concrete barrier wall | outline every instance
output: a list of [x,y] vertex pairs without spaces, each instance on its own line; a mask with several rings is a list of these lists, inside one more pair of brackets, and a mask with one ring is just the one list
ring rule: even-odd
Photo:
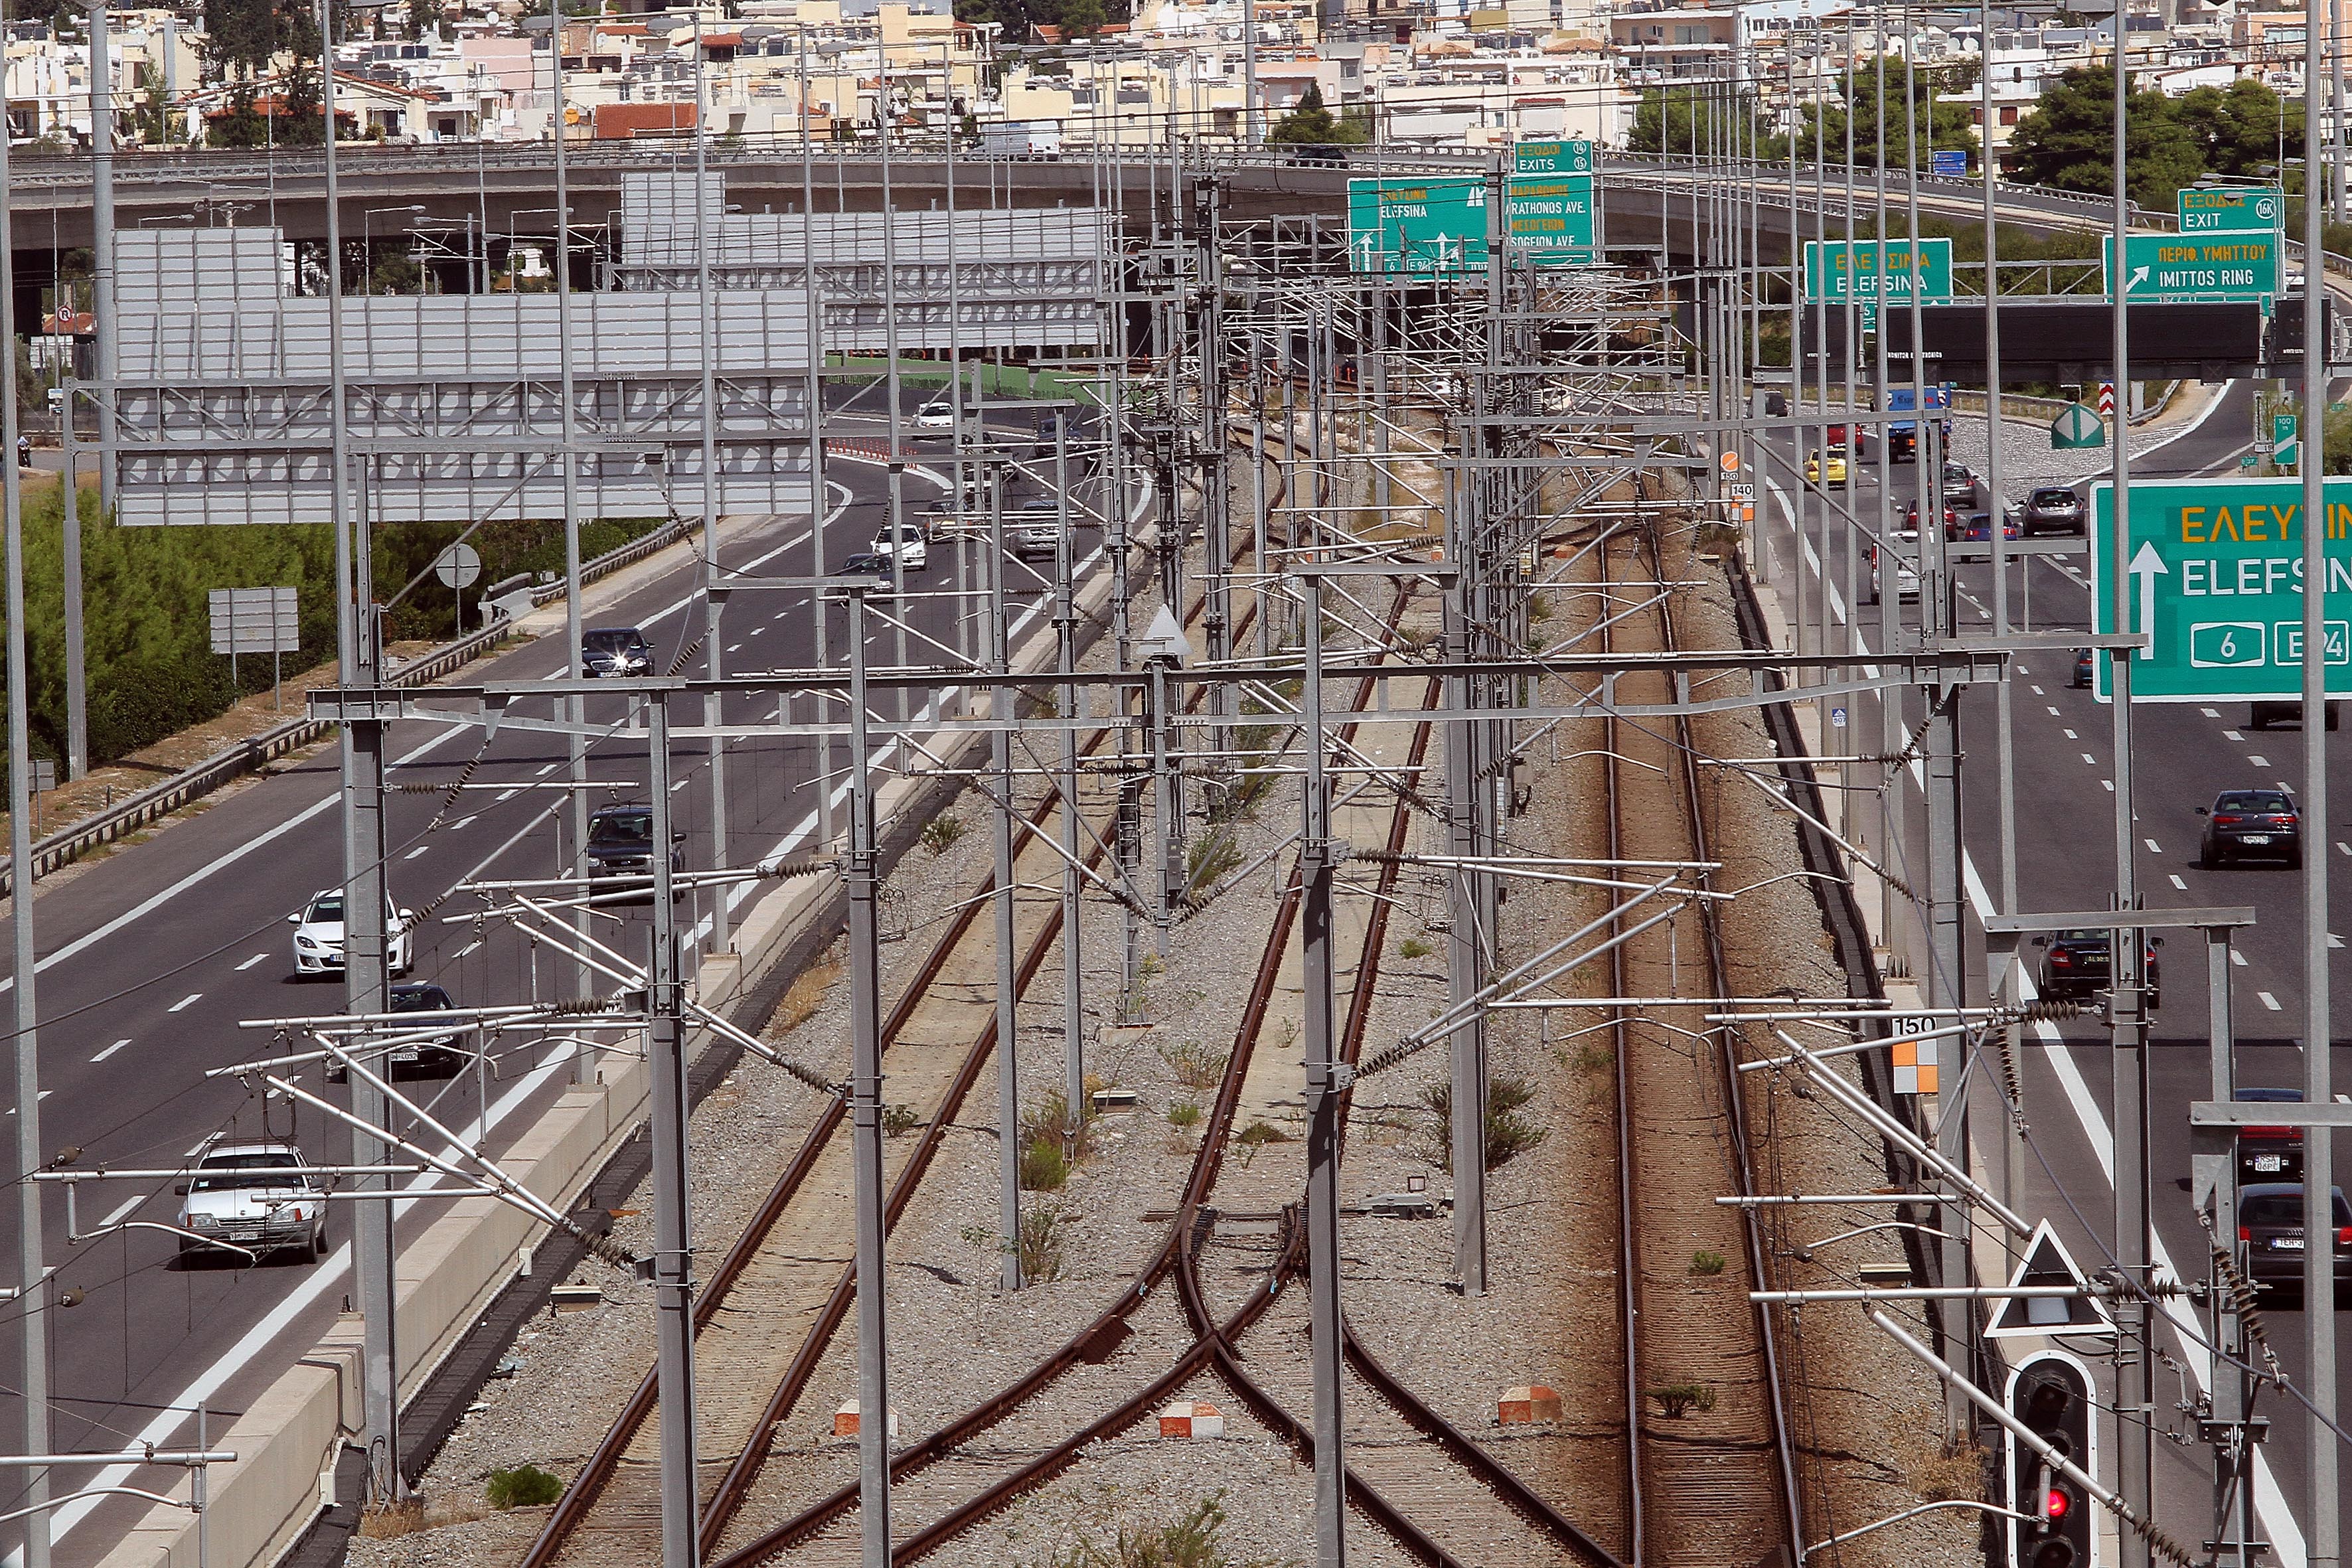
[[[360,1320],[352,1313],[276,1381],[213,1446],[240,1456],[210,1474],[205,1568],[249,1568],[272,1563],[293,1546],[331,1498],[332,1469],[346,1441],[360,1430]],[[396,1287],[397,1359],[404,1403],[424,1385],[526,1263],[525,1249],[544,1228],[513,1205],[490,1198],[467,1198],[400,1249]],[[560,1210],[567,1210],[646,1114],[648,1073],[644,1062],[608,1057],[601,1085],[568,1090],[515,1144],[500,1167]],[[832,887],[824,878],[802,878],[782,884],[753,903],[738,922],[735,953],[704,960],[699,977],[702,1004],[723,1013],[751,977],[788,949],[827,908]],[[198,1525],[186,1510],[157,1506],[104,1560],[103,1568],[198,1568]],[[930,780],[895,778],[876,795],[877,839],[913,832],[913,816],[934,789]],[[1034,632],[1013,662],[1017,672],[1044,671],[1055,658],[1056,637],[1049,624]],[[1082,617],[1098,616],[1110,596],[1109,573],[1100,571],[1076,600]],[[967,765],[985,737],[969,732],[956,747],[940,749],[950,766]],[[708,1031],[694,1031],[686,1043],[691,1058],[709,1043]],[[184,1479],[165,1495],[189,1499],[191,1484]],[[1149,552],[1148,528],[1132,547]]]

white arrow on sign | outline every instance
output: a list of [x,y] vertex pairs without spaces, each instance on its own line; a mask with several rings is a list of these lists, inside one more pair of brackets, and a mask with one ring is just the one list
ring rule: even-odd
[[2158,574],[2168,574],[2168,567],[2154,549],[2152,542],[2144,542],[2127,567],[2128,574],[2138,580],[2139,600],[2139,631],[2150,639],[2148,646],[2141,648],[2139,656],[2144,658],[2152,656],[2155,616],[2156,578]]
[[2151,268],[2143,266],[2132,269],[2127,279],[2126,292],[2137,289],[2147,280],[2150,275]]

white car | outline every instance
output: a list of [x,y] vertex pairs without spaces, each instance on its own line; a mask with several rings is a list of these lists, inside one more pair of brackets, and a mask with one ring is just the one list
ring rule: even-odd
[[[320,891],[299,911],[287,918],[295,927],[293,948],[298,977],[341,973],[344,969],[344,893],[338,888]],[[388,968],[393,976],[405,975],[414,966],[414,910],[395,908],[387,896],[385,917]]]
[[872,553],[894,560],[899,570],[906,572],[921,572],[928,569],[928,540],[923,529],[918,524],[902,523],[897,526],[895,541],[888,526],[877,535],[870,547]]
[[288,1142],[213,1141],[201,1147],[190,1181],[175,1188],[182,1199],[177,1224],[191,1234],[179,1239],[182,1253],[205,1250],[215,1243],[230,1245],[258,1255],[296,1248],[313,1260],[328,1253],[326,1187],[295,1145]]
[[926,430],[944,430],[952,428],[954,421],[951,407],[945,400],[930,402],[921,406],[915,416],[914,421],[917,428]]
[[[1916,529],[1890,530],[1887,540],[1894,547],[1895,586],[1898,602],[1917,600],[1920,593],[1920,581],[1916,563],[1919,534]],[[1869,604],[1879,604],[1884,591],[1880,547],[1871,546],[1871,592]]]

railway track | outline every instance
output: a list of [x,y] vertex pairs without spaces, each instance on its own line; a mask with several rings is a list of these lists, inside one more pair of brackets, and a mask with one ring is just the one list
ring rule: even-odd
[[[1693,913],[1701,939],[1694,965],[1670,927],[1634,935],[1610,954],[1614,995],[1691,997],[1688,1006],[1619,1008],[1612,1016],[1625,1403],[1624,1478],[1629,1560],[1647,1563],[1753,1563],[1781,1548],[1793,1562],[1801,1536],[1795,1460],[1773,1322],[1745,1293],[1767,1279],[1764,1250],[1751,1214],[1717,1207],[1715,1197],[1753,1191],[1747,1115],[1734,1070],[1732,1037],[1703,1021],[1711,1002],[1727,993],[1720,929],[1711,902],[1696,900]],[[1688,719],[1635,721],[1612,717],[1602,721],[1608,852],[1611,858],[1706,864],[1712,860],[1693,731]],[[1678,648],[1671,594],[1635,612],[1615,602],[1619,585],[1644,598],[1686,572],[1671,572],[1656,523],[1648,523],[1596,551],[1612,652],[1672,652]],[[1671,701],[1668,676],[1628,675],[1617,683],[1621,702]],[[1634,805],[1628,772],[1653,782]]]
[[[728,1460],[715,1485],[698,1485],[707,1552],[740,1508],[769,1450],[768,1435],[796,1401],[855,1301],[854,1267],[842,1235],[824,1216],[795,1216],[793,1201],[807,1191],[848,1188],[847,1104],[829,1101],[695,1300],[697,1350],[752,1371],[753,1376],[707,1381],[698,1390],[699,1448]],[[884,1214],[893,1227],[929,1170],[959,1109],[994,1054],[994,931],[983,919],[996,883],[992,874],[966,900],[905,986],[884,1022],[883,1039],[894,1090],[923,1113],[921,1135],[896,1157]],[[655,1372],[649,1367],[521,1560],[521,1568],[599,1563],[658,1541],[658,1447]],[[1024,994],[1061,931],[1059,895],[1031,894],[1014,900],[1018,987]],[[1016,887],[1058,879],[1060,858],[1044,841],[1059,838],[1060,791],[1051,788],[1026,816],[1031,829],[1015,851]],[[1106,791],[1080,807],[1089,866],[1099,862],[1117,801]],[[1108,729],[1089,735],[1081,755],[1092,755],[1110,736]],[[723,1325],[724,1343],[709,1339],[714,1323]],[[1195,621],[1204,606],[1196,600],[1186,621]]]

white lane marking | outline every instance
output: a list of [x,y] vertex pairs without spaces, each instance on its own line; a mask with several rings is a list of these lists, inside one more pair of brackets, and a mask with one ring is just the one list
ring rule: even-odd
[[481,941],[477,940],[468,943],[455,953],[452,958],[460,959],[481,948],[484,944]]
[[2188,886],[2184,879],[2178,874],[2170,874],[2169,879],[2176,889],[2184,891],[2188,890]]
[[2242,742],[2243,737],[2240,731],[2224,728],[2222,734],[2223,738],[2233,742]]
[[[347,1242],[284,1294],[276,1306],[211,1364],[192,1380],[140,1432],[127,1440],[125,1447],[163,1446],[186,1420],[185,1411],[216,1394],[230,1378],[242,1372],[285,1330],[319,1303],[349,1289],[351,1248]],[[488,1115],[488,1127],[494,1128],[516,1112],[557,1071],[569,1075],[572,1047],[564,1047],[499,1100]],[[104,1500],[91,1496],[57,1510],[53,1540],[61,1542]],[[122,1486],[136,1471],[132,1466],[113,1466],[100,1472],[90,1487]],[[406,1189],[427,1196],[438,1175],[411,1177]],[[488,1131],[478,1122],[456,1130],[471,1142]],[[394,1204],[395,1214],[415,1206],[413,1199]]]
[[513,797],[516,794],[520,793],[518,789],[510,788],[500,793],[495,797],[494,804],[501,804]]
[[2110,793],[2114,792],[2116,786],[2112,779],[2102,779],[2102,784]]
[[2248,758],[2249,764],[2256,768],[2266,768],[2270,765],[2266,758],[2262,756],[2250,754]]
[[167,1013],[176,1014],[202,998],[203,992],[190,994],[180,1001],[167,1008]]
[[670,786],[672,794],[683,789],[691,782],[690,776],[687,778],[680,778]]
[[454,832],[462,830],[476,820],[476,816],[468,815],[449,825],[450,830]]
[[2082,753],[2082,759],[2089,765],[2096,765],[2097,760],[2093,753]]
[[2230,951],[2231,963],[2241,967],[2246,966],[2248,962],[2241,952],[2231,947]]
[[[2032,1026],[2037,1039],[2049,1047],[2045,1055],[2086,1142],[2111,1189],[2114,1182],[2114,1139],[2110,1126],[2054,1024],[2041,1021]],[[2281,1568],[2305,1568],[2306,1543],[2265,1452],[2256,1448],[2255,1502]],[[2203,1331],[2188,1304],[2174,1297],[2160,1303],[2161,1310],[2189,1346],[2200,1343]],[[1969,855],[1963,849],[1963,869],[1967,895],[1981,919],[1993,913],[1995,908]],[[2166,1275],[2179,1276],[2161,1235],[2152,1235],[2150,1261]],[[2202,1392],[2209,1386],[2206,1356],[2192,1352],[2180,1358]],[[2022,998],[2031,1001],[2038,994],[2030,973],[2019,974]],[[1914,763],[1915,778],[1924,772]]]
[[[56,1091],[50,1090],[40,1090],[37,1096],[37,1100],[46,1100]],[[17,1113],[16,1109],[12,1106],[7,1110],[6,1114],[12,1117]]]
[[2047,710],[2050,715],[2055,717],[2062,716],[2060,709],[2055,706],[2048,706]]
[[2212,719],[2219,719],[2221,715],[2218,710],[2209,707],[2200,709],[2202,716]]
[[757,637],[762,635],[766,628],[763,626],[755,626],[747,634],[751,637]]
[[406,853],[402,858],[405,861],[414,861],[425,854],[430,847],[430,844],[420,844]]
[[730,652],[740,651],[743,644],[740,643],[728,645],[726,651]]
[[558,764],[551,763],[536,770],[535,777],[545,777],[554,772]]
[[122,1038],[93,1055],[89,1059],[93,1063],[102,1062],[132,1043],[130,1038]]
[[246,972],[267,961],[269,956],[268,952],[265,952],[254,955],[235,966],[236,972]]
[[2162,854],[2158,842],[2152,838],[2144,838],[2143,842],[2151,854]]
[[2275,1012],[2283,1011],[2281,1005],[2272,994],[2266,991],[2257,992],[2258,998],[2267,1009]]
[[2329,932],[2326,938],[2327,946],[2332,949],[2342,949],[2345,945],[2345,942],[2336,933]]
[[[37,973],[45,972],[110,937],[235,863],[331,808],[340,808],[341,795],[331,792],[299,813],[231,850],[150,897],[123,914],[37,961]],[[457,737],[454,730],[437,736],[395,761],[394,767],[412,764]],[[13,988],[14,976],[0,977],[0,994]]]
[[[2031,688],[2032,693],[2038,696],[2046,694],[2042,687],[2038,685],[2032,685]],[[2057,710],[2051,710],[2054,713]]]
[[[2072,741],[2080,739],[2074,729],[2065,729],[2063,732],[2066,738]],[[2090,762],[2091,758],[2086,753],[2085,760]]]
[[126,1218],[146,1201],[148,1194],[140,1194],[131,1198],[120,1205],[101,1222],[100,1228],[111,1227]]

